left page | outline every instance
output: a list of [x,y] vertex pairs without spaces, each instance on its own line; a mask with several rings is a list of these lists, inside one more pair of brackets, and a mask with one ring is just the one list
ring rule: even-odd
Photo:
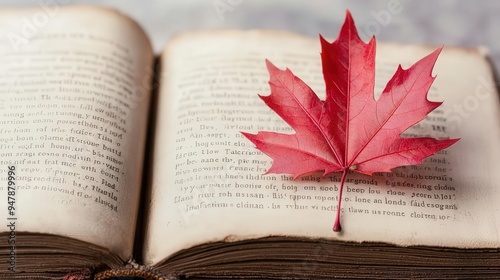
[[[15,222],[15,232],[47,233],[74,238],[104,247],[124,259],[129,258],[132,254],[140,191],[152,68],[154,57],[148,37],[135,22],[113,10],[80,6],[64,7],[54,5],[29,9],[3,10],[0,14],[0,175],[0,220]],[[8,181],[15,181],[15,191],[8,190]],[[15,170],[15,176],[8,177],[9,167]]]

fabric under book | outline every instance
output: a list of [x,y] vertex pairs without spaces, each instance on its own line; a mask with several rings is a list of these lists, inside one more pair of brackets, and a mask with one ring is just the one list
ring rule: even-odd
[[[43,26],[35,16],[39,9],[1,10],[0,20],[0,219],[7,225],[0,229],[0,279],[107,279],[114,276],[135,275],[151,279],[228,278],[315,279],[350,278],[406,279],[465,278],[496,279],[500,273],[500,171],[500,109],[493,71],[486,53],[480,48],[445,47],[433,71],[437,77],[429,93],[429,99],[445,103],[403,134],[409,137],[425,135],[438,138],[462,138],[457,144],[429,158],[421,165],[404,167],[371,176],[349,173],[342,204],[343,232],[333,233],[332,224],[337,211],[339,174],[312,173],[294,180],[288,175],[264,174],[272,162],[239,133],[263,130],[294,132],[256,96],[270,94],[265,58],[281,69],[289,68],[324,98],[318,39],[280,31],[252,30],[217,30],[183,33],[171,39],[157,58],[148,37],[136,23],[118,12],[102,8],[76,6],[44,11],[49,19]],[[378,43],[376,62],[376,92],[380,92],[400,63],[406,69],[435,47]]]

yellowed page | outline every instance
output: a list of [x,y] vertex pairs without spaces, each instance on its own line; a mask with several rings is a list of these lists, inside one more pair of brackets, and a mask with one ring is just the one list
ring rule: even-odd
[[[0,219],[15,218],[16,232],[38,232],[62,235],[93,243],[109,249],[124,259],[131,257],[137,213],[142,168],[153,56],[149,40],[138,26],[128,18],[112,10],[84,7],[43,6],[31,9],[5,10],[0,13],[0,136]],[[15,167],[15,211],[7,213],[7,173],[9,165]]]
[[[423,165],[395,169],[393,174],[377,174],[373,177],[348,173],[342,207],[342,233],[331,232],[337,208],[340,174],[335,173],[323,179],[320,172],[304,176],[294,181],[290,176],[278,174],[262,175],[271,165],[270,159],[258,151],[240,133],[267,130],[289,133],[294,132],[258,98],[257,94],[268,95],[270,91],[267,82],[269,77],[263,60],[267,58],[281,69],[288,67],[324,99],[324,88],[320,65],[319,40],[279,32],[235,31],[198,33],[181,36],[168,45],[162,60],[165,74],[160,94],[157,135],[155,146],[151,212],[145,249],[145,259],[148,264],[154,264],[180,250],[202,243],[225,240],[236,240],[274,235],[327,238],[350,241],[367,241],[386,242],[401,245],[417,245],[471,247],[498,247],[498,185],[500,174],[494,170],[499,166],[500,152],[499,148],[500,130],[498,101],[489,67],[480,51],[445,47],[433,72],[438,76],[429,94],[430,100],[445,101],[444,105],[431,113],[427,119],[406,132],[406,136],[462,137],[456,145],[426,160]],[[400,62],[406,68],[433,50],[432,48],[378,44],[376,92],[380,93]]]

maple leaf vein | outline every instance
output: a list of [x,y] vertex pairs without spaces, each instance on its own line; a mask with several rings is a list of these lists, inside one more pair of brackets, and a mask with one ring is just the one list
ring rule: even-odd
[[[323,130],[319,124],[310,113],[302,104],[293,93],[294,91],[295,86],[294,84],[291,92],[288,87],[286,87],[281,79],[279,79],[282,88],[284,88],[288,94],[292,97],[313,123],[319,131],[330,149],[335,157],[339,163],[340,165],[341,163],[340,159],[339,161],[339,156],[333,147],[330,141]],[[326,159],[322,158],[320,158],[326,161],[328,161]],[[319,157],[318,155],[315,156]]]
[[[354,163],[356,159],[371,141],[384,127],[387,122],[393,117],[395,113],[400,107],[404,101],[408,98],[408,93],[412,90],[408,90],[405,83],[403,81],[402,85],[406,93],[403,98],[400,98],[399,102],[395,102],[394,99],[395,94],[391,94],[391,100],[394,106],[390,112],[391,113],[387,113],[385,118],[381,123],[378,117],[377,113],[377,121],[380,125],[376,130],[367,140],[355,155],[352,159],[348,166]],[[415,79],[412,83],[410,89],[414,90],[413,87],[418,80],[419,79]],[[417,78],[419,78],[423,71],[417,74]],[[380,97],[376,104],[376,108],[380,100]],[[384,92],[381,94],[389,94],[389,92]],[[405,75],[408,70],[403,70]]]

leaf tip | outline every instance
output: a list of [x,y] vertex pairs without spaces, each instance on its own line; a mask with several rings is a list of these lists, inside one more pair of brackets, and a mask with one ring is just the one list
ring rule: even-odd
[[320,34],[319,33],[320,45],[323,46],[329,44],[329,42]]
[[266,59],[265,62],[266,62],[266,66],[269,72],[271,73],[276,71],[279,70],[270,60]]
[[453,139],[449,139],[451,143],[448,147],[452,145],[462,139],[460,138],[455,138]]
[[[353,35],[353,38],[359,38],[356,26],[350,11],[346,9],[346,13],[345,20],[342,26],[339,34],[339,38],[343,37],[346,38],[350,38],[350,35],[346,35],[349,34]],[[343,36],[341,35],[344,34]]]
[[354,20],[353,20],[351,12],[347,9],[346,12],[345,20],[346,24],[348,21],[351,25],[351,22],[354,26]]
[[253,140],[256,135],[257,134],[253,134],[246,132],[240,131],[241,134],[245,137],[252,142],[253,142]]
[[444,47],[445,46],[441,46],[435,50],[431,53],[422,59],[422,60],[429,59],[429,60],[432,64],[432,68],[437,60],[437,59]]
[[275,67],[271,62],[270,60],[266,59],[265,58],[266,67],[269,69]]
[[441,101],[429,101],[428,96],[427,99],[430,103],[430,107],[433,109],[431,111],[440,106],[445,102]]

